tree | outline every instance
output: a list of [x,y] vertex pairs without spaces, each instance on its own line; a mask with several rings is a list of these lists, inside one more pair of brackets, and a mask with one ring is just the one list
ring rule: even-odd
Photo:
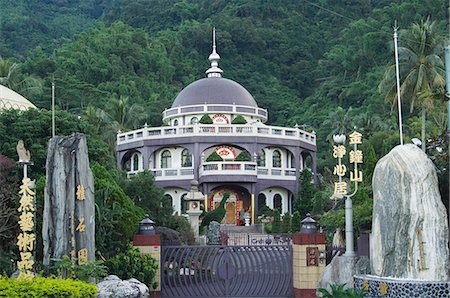
[[[422,114],[422,149],[425,150],[426,143],[425,138],[426,112],[431,110],[434,98],[433,93],[437,90],[445,85],[445,75],[444,64],[439,55],[443,49],[443,40],[434,29],[435,23],[428,19],[419,23],[414,23],[408,31],[401,35],[401,40],[404,45],[398,48],[401,75],[400,92],[401,98],[406,99],[409,103],[410,107],[409,112],[413,113],[417,100],[421,106]],[[397,100],[395,69],[395,64],[391,64],[386,70],[383,79],[379,85],[379,91],[386,94],[386,100],[392,102],[391,108],[395,107]]]
[[10,60],[0,58],[0,84],[5,86],[28,98],[32,98],[33,96],[42,92],[42,80],[34,76],[25,74],[21,72],[21,64],[15,63]]
[[352,109],[351,107],[346,110],[339,106],[335,111],[329,113],[328,119],[324,122],[324,126],[325,125],[331,126],[332,130],[327,136],[327,140],[331,142],[333,135],[340,134],[345,134],[352,130],[352,122],[350,116]]
[[247,122],[247,120],[241,115],[237,115],[231,122],[231,124],[246,124]]
[[[9,249],[13,247],[15,243],[14,238],[16,237],[18,216],[16,202],[18,198],[17,191],[18,193],[18,185],[19,177],[14,173],[15,163],[10,159],[0,154],[0,232],[0,250],[8,251]],[[12,247],[8,247],[10,244]]]
[[307,213],[311,213],[313,208],[313,199],[315,194],[317,190],[312,181],[312,174],[311,170],[306,169],[301,171],[299,179],[300,181],[300,190],[298,194],[298,198],[294,201],[294,205],[293,207],[294,211],[299,211],[301,218],[305,218]]
[[159,188],[154,183],[154,176],[148,171],[144,171],[126,181],[124,189],[125,193],[133,200],[136,205],[142,208],[157,225],[166,226],[173,211],[171,204],[167,204],[163,189]]
[[213,124],[213,120],[212,119],[208,114],[204,114],[199,121],[199,123],[204,124]]

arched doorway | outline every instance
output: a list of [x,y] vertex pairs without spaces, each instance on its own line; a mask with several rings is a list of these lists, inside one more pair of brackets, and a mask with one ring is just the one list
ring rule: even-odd
[[247,213],[251,214],[251,205],[250,194],[245,188],[238,186],[219,186],[212,190],[209,196],[209,207],[211,211],[219,206],[221,201],[225,193],[225,192],[229,192],[230,196],[225,203],[226,214],[224,218],[221,223],[223,224],[236,225],[240,225],[244,224],[243,220],[243,216]]

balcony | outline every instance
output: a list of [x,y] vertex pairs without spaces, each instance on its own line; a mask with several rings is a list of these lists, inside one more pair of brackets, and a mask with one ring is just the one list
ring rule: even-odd
[[[296,180],[296,172],[295,168],[273,168],[259,167],[253,162],[203,162],[200,166],[199,173],[199,177],[218,175],[226,176],[227,175],[236,175],[256,178],[261,179],[292,180]],[[190,180],[194,179],[194,168],[168,168],[164,169],[152,169],[150,170],[156,181],[179,180]],[[130,171],[126,173],[129,178],[139,173],[141,171]]]
[[200,177],[204,176],[213,175],[237,175],[246,176],[250,175],[256,177],[257,173],[256,167],[256,163],[252,162],[205,162],[200,165],[199,175]]
[[299,140],[316,146],[316,138],[315,134],[294,128],[287,128],[274,126],[260,125],[251,125],[247,124],[243,125],[207,125],[199,124],[197,125],[175,126],[171,126],[148,128],[144,128],[124,133],[117,134],[117,144],[120,145],[130,143],[137,141],[150,140],[157,140],[181,137],[210,136],[225,136],[262,137],[269,137],[280,139]]
[[202,104],[200,105],[193,105],[177,107],[166,109],[163,113],[163,121],[165,121],[170,117],[177,117],[185,115],[191,115],[195,114],[199,115],[207,113],[229,113],[246,115],[261,118],[266,122],[268,114],[266,109],[246,106],[236,105],[216,104],[212,105],[206,104]]
[[194,169],[192,168],[167,168],[163,169],[152,169],[150,170],[155,178],[156,181],[173,180],[177,180],[194,179]]
[[296,180],[296,169],[294,168],[274,168],[258,167],[257,170],[258,179],[270,179],[289,180]]

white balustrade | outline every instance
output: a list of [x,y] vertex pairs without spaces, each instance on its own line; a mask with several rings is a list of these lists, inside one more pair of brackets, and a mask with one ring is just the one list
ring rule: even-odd
[[263,135],[266,137],[280,138],[285,139],[300,140],[315,145],[316,143],[316,135],[299,129],[295,129],[271,126],[245,125],[207,125],[199,124],[197,125],[178,126],[147,128],[140,129],[124,133],[119,133],[117,136],[117,141],[118,145],[137,141],[168,138],[183,137],[190,137],[203,135],[240,136],[254,136]]

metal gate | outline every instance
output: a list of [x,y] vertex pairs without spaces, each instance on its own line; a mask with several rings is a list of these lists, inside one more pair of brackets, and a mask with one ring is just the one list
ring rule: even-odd
[[163,246],[161,253],[161,297],[291,297],[293,293],[292,274],[292,245],[268,245],[265,246]]

